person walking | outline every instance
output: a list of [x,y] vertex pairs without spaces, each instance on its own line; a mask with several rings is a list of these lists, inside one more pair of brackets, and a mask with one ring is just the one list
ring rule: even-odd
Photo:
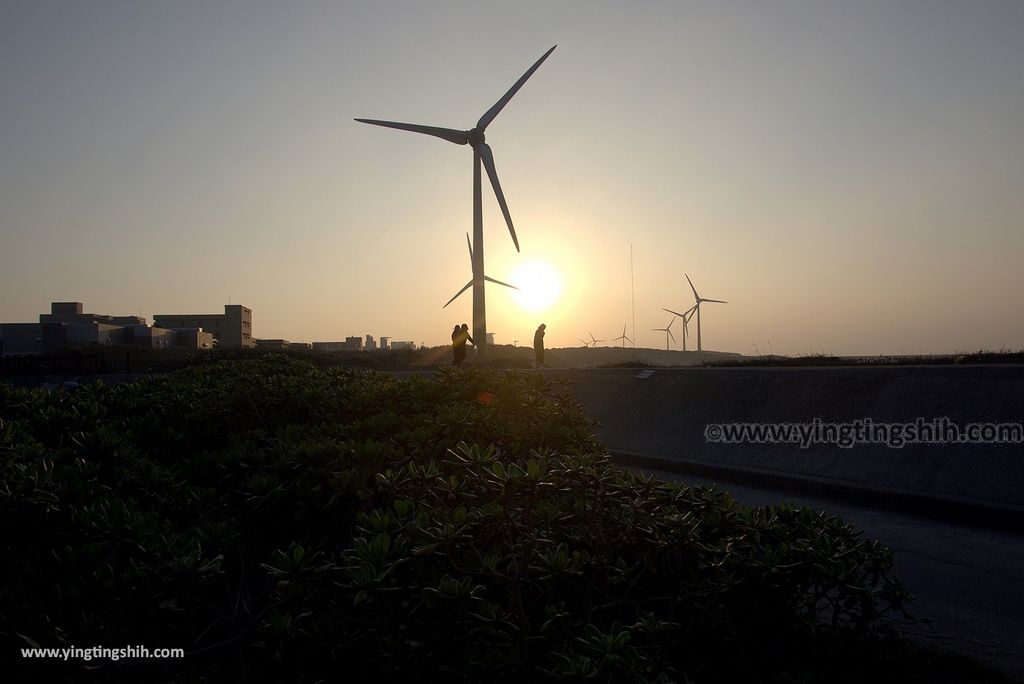
[[542,323],[537,329],[535,333],[534,340],[535,364],[535,368],[539,368],[544,367],[544,356],[545,352],[544,347],[544,338],[546,327],[546,325]]

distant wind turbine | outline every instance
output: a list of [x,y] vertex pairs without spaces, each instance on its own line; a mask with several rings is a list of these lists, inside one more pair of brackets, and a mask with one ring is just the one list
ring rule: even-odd
[[663,308],[664,311],[671,313],[682,318],[683,324],[683,352],[687,351],[686,343],[688,336],[688,324],[694,313],[697,307],[696,305],[695,305],[682,314],[675,311]]
[[675,338],[671,331],[672,325],[677,317],[674,316],[668,325],[664,328],[656,329],[651,330],[658,331],[662,331],[666,332],[666,351],[670,350],[669,349],[669,338],[671,337],[672,341],[675,342]]
[[[474,270],[472,279],[457,293],[441,308],[445,308],[457,298],[471,286],[475,285],[478,280],[484,280],[507,287],[518,290],[519,288],[513,285],[508,284],[478,273]],[[467,232],[466,236],[470,259],[471,267],[475,267],[475,262],[473,258],[473,248]]]
[[622,340],[623,342],[622,346],[625,348],[625,344],[627,341],[633,344],[631,340],[625,335],[626,329],[626,325],[624,322],[624,326],[622,334],[618,337],[611,340],[612,342]]
[[588,334],[592,340],[588,341],[582,338],[579,338],[581,342],[586,348],[595,347],[597,343],[605,340],[599,340],[594,338],[593,334],[588,330]]
[[696,302],[694,307],[697,319],[697,350],[702,351],[701,324],[700,305],[705,302],[714,303],[721,303],[726,304],[727,302],[721,300],[709,299],[700,297],[688,275],[684,273],[693,292]]
[[485,142],[485,130],[529,78],[554,50],[555,46],[541,56],[509,90],[488,110],[479,119],[475,127],[470,130],[461,130],[414,124],[359,118],[354,120],[364,123],[430,135],[458,145],[470,145],[473,150],[473,244],[476,248],[473,252],[473,333],[480,354],[486,352],[486,324],[484,278],[476,278],[476,274],[484,274],[483,229],[480,168],[482,163],[486,171],[517,251],[519,246],[513,223],[498,178],[491,149]]

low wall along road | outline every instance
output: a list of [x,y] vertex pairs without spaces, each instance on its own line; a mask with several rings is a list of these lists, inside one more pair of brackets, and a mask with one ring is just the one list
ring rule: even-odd
[[[635,369],[600,369],[552,371],[571,380],[570,392],[600,424],[597,434],[613,453],[623,454],[644,465],[644,457],[658,459],[645,465],[658,468],[657,462],[695,465],[741,471],[747,474],[781,475],[884,492],[889,491],[973,502],[1024,512],[1024,365],[977,366],[829,367],[817,368],[685,368],[642,371]],[[915,436],[934,443],[912,443]]]

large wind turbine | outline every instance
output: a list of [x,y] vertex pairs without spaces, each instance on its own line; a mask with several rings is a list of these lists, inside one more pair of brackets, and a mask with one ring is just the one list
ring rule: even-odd
[[683,346],[682,351],[687,351],[686,343],[688,336],[688,323],[697,307],[696,305],[695,305],[682,314],[675,311],[663,308],[663,310],[682,318],[683,323],[682,326]]
[[360,122],[430,135],[458,145],[471,145],[473,152],[473,243],[476,247],[473,251],[473,334],[480,354],[486,352],[486,320],[484,286],[485,278],[476,278],[476,274],[484,274],[484,259],[480,168],[482,163],[486,171],[517,251],[519,247],[513,223],[496,172],[492,151],[485,141],[485,129],[557,46],[554,46],[541,56],[507,92],[503,97],[481,116],[475,127],[469,130],[461,130],[405,123],[356,118]]
[[[472,279],[441,308],[445,308],[463,293],[467,289],[475,284],[479,280],[484,280],[507,287],[518,290],[518,287],[497,280],[483,274],[478,273],[474,271]],[[473,257],[473,249],[467,232],[466,236],[470,259],[471,263],[471,267],[475,267],[475,263]]]
[[694,307],[697,319],[697,350],[702,351],[701,336],[701,324],[700,305],[705,302],[726,304],[727,302],[720,300],[709,299],[700,297],[687,274],[684,273],[693,292],[696,302]]
[[622,340],[623,342],[623,348],[625,348],[625,344],[627,341],[633,344],[632,340],[629,339],[626,335],[626,325],[624,322],[624,326],[622,334],[618,337],[611,340],[612,342]]
[[675,338],[671,331],[671,327],[674,322],[676,317],[674,316],[668,325],[664,328],[656,329],[651,329],[657,331],[662,331],[666,332],[666,351],[670,350],[669,349],[669,337],[671,337],[672,341],[675,342]]

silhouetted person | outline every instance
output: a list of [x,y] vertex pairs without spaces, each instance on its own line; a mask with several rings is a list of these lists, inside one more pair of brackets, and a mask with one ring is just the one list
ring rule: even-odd
[[453,356],[453,364],[458,367],[466,359],[466,345],[467,341],[475,345],[475,342],[468,332],[468,324],[463,324],[460,326],[456,325],[452,334]]
[[546,325],[542,323],[535,332],[534,340],[535,362],[535,367],[544,367],[544,356],[545,352],[544,347],[544,338]]

